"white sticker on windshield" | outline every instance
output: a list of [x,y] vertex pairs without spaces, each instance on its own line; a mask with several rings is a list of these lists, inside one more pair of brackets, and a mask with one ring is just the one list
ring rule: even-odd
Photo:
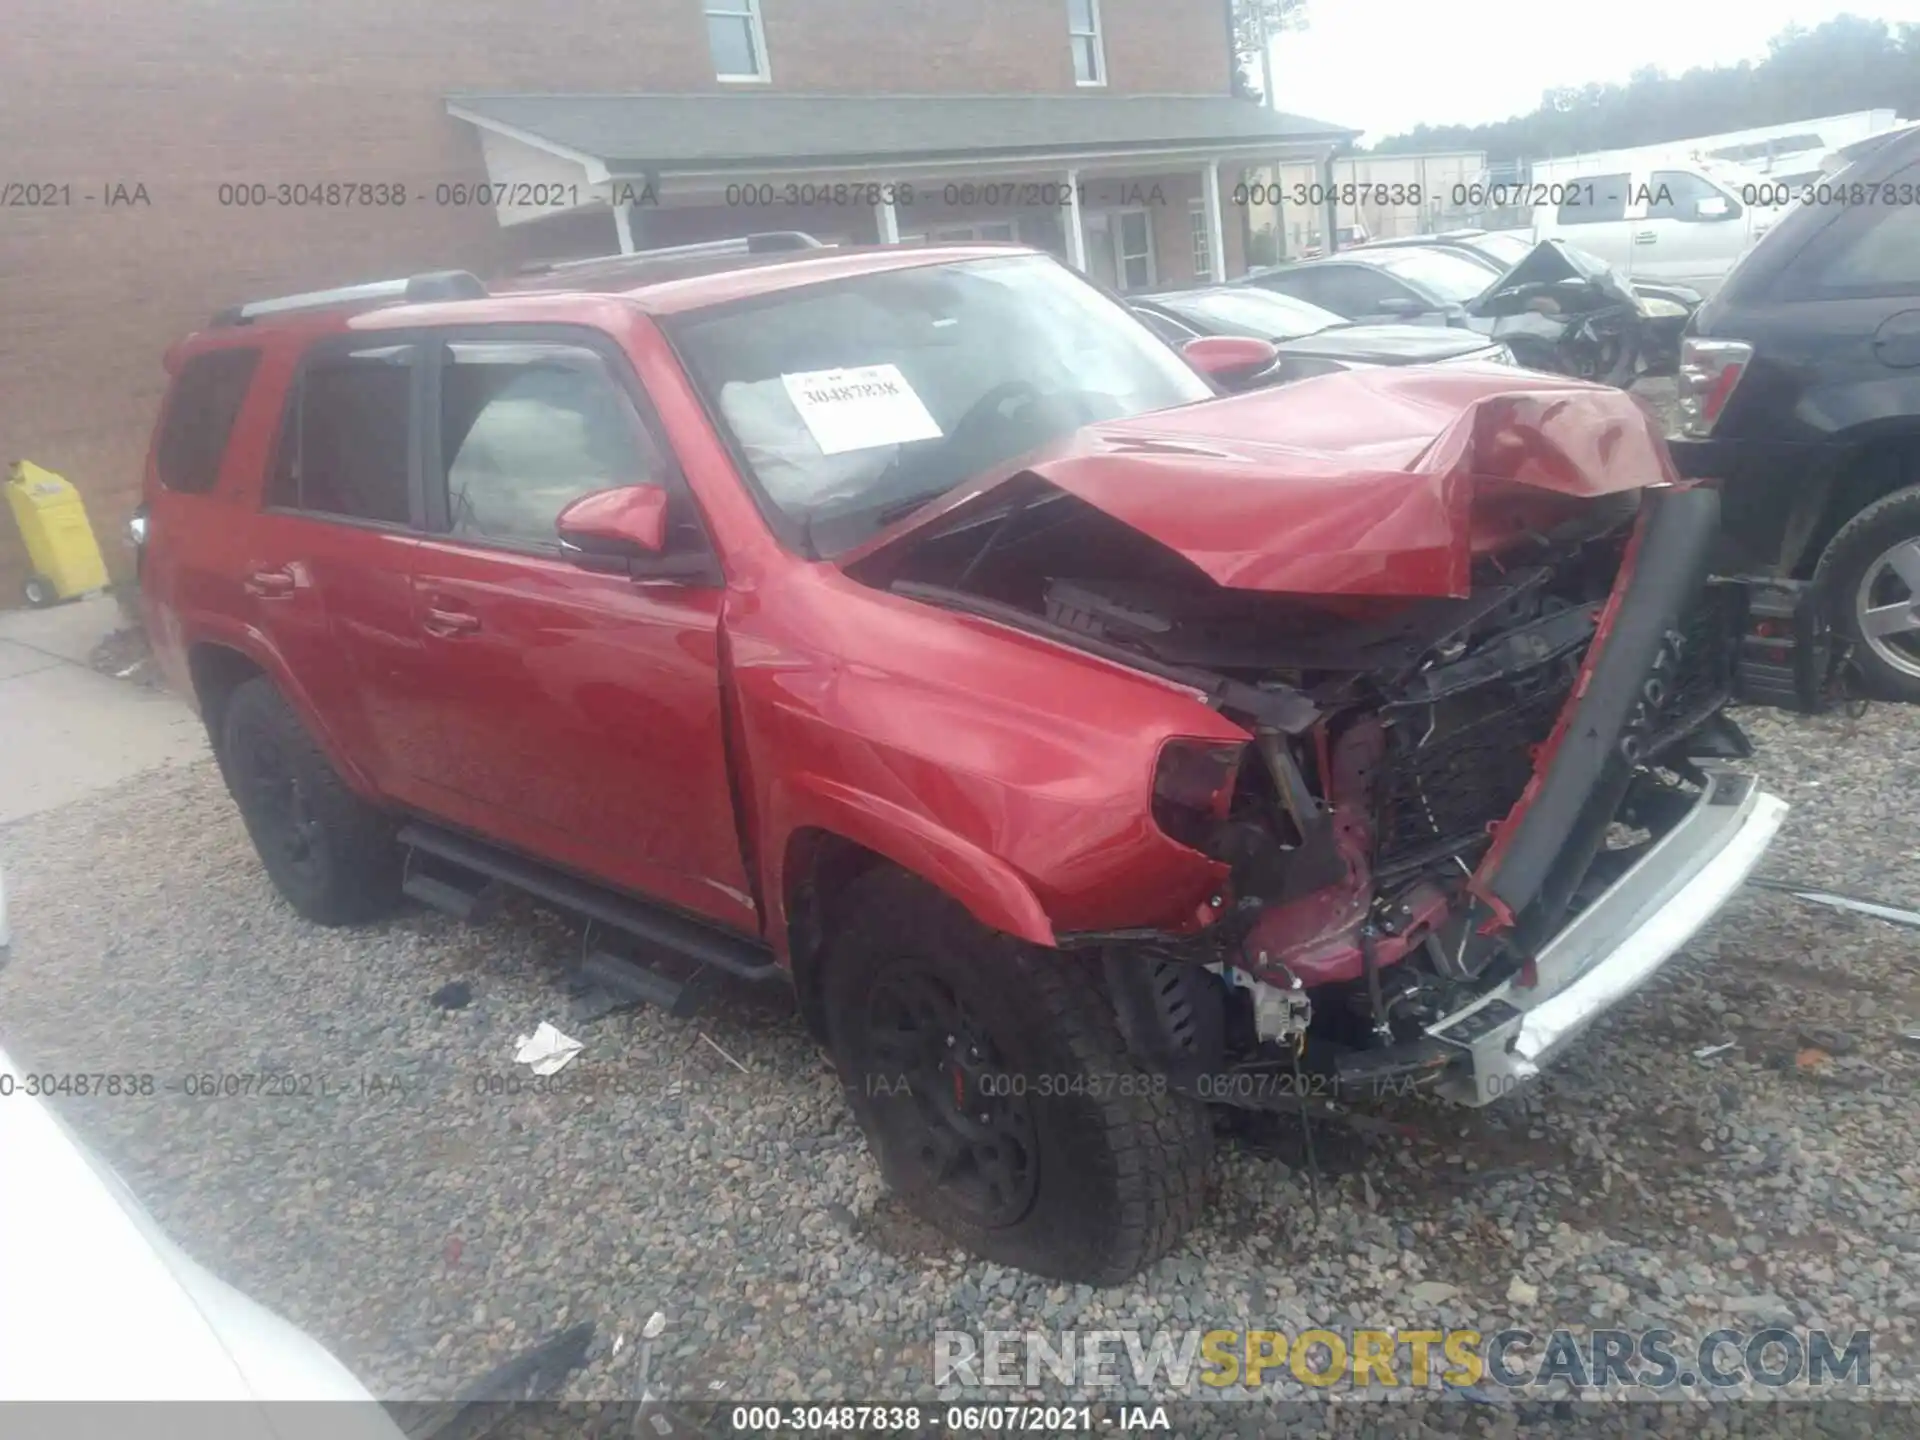
[[943,437],[943,432],[896,365],[879,365],[782,375],[788,395],[822,453],[830,456],[857,450]]

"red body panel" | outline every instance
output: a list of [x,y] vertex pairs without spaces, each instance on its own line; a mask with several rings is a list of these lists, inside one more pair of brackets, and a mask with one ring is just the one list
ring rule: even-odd
[[[148,477],[152,532],[143,587],[165,673],[187,689],[191,646],[218,644],[246,654],[280,684],[356,788],[766,939],[785,956],[792,860],[821,832],[856,842],[935,882],[989,925],[1044,945],[1067,931],[1145,926],[1189,930],[1210,920],[1227,868],[1166,837],[1151,819],[1154,758],[1173,735],[1234,743],[1248,737],[1191,690],[1021,631],[882,592],[779,546],[651,315],[839,274],[965,257],[948,250],[829,257],[658,286],[641,297],[546,294],[293,319],[194,338],[183,351],[242,342],[267,349],[213,495],[175,496]],[[1556,501],[1673,478],[1659,440],[1634,402],[1611,391],[1520,373],[1379,371],[1341,375],[1092,428],[1033,467],[1048,480],[1188,556],[1225,584],[1346,597],[1463,593],[1470,554]],[[312,337],[332,332],[513,321],[581,325],[610,336],[632,360],[722,564],[724,588],[591,574],[558,558],[259,511],[259,491],[295,360]],[[894,528],[870,552],[991,493],[989,480]],[[1325,963],[1344,971],[1347,947],[1333,944]]]

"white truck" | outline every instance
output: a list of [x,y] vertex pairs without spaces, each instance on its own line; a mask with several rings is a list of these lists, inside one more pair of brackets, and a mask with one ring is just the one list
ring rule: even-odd
[[1686,286],[1710,295],[1738,259],[1783,214],[1778,186],[1744,168],[1689,156],[1613,158],[1605,153],[1534,164],[1528,182],[1513,188],[1533,211],[1530,229],[1514,232],[1535,242],[1556,237],[1606,261],[1634,280]]

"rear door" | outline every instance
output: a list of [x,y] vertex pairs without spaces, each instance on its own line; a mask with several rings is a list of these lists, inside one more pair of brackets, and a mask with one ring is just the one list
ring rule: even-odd
[[411,613],[410,556],[425,512],[417,465],[425,378],[420,347],[402,338],[353,337],[316,344],[302,362],[281,421],[259,514],[245,527],[240,575],[255,624],[279,655],[314,715],[333,741],[384,790],[394,794],[401,770],[393,750],[393,710],[406,696],[421,649]]
[[724,587],[711,580],[639,580],[581,570],[561,556],[554,520],[572,500],[596,491],[645,482],[669,489],[669,548],[698,553],[711,545],[636,377],[615,344],[599,332],[572,327],[494,326],[439,334],[432,348],[433,412],[427,459],[430,534],[413,559],[422,704],[409,715],[403,759],[426,808],[518,849],[750,933],[760,929],[739,846],[723,731],[719,651]]

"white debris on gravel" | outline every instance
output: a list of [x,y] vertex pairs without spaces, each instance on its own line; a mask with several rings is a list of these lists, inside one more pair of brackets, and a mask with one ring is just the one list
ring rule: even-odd
[[[59,1109],[111,1160],[185,1249],[331,1346],[380,1396],[437,1399],[536,1337],[589,1318],[607,1339],[566,1392],[577,1400],[723,1393],[740,1398],[934,1397],[928,1378],[935,1330],[1185,1328],[1669,1326],[1685,1335],[1772,1323],[1873,1330],[1873,1397],[1920,1396],[1913,1363],[1920,1312],[1920,1052],[1901,1039],[1920,1014],[1920,934],[1750,889],[1656,982],[1602,1024],[1535,1090],[1480,1113],[1397,1103],[1390,1115],[1425,1127],[1416,1140],[1321,1132],[1324,1214],[1310,1214],[1291,1125],[1227,1148],[1208,1218],[1175,1253],[1126,1286],[1095,1293],[968,1260],[887,1199],[831,1073],[782,994],[730,989],[695,1023],[627,1009],[593,1023],[580,1058],[545,1080],[509,1063],[513,1042],[561,1004],[575,933],[527,904],[471,929],[425,911],[357,931],[304,924],[274,897],[209,763],[0,829],[13,903],[14,947],[0,979],[0,1041],[30,1070],[154,1074],[158,1094],[60,1098]],[[1770,877],[1910,903],[1920,898],[1920,712],[1877,706],[1864,721],[1741,713],[1761,747],[1753,765],[1796,806],[1764,870]],[[429,998],[455,980],[471,985],[471,1004],[446,1010]],[[1732,1038],[1707,1067],[1685,1057]],[[1311,1394],[1277,1371],[1268,1389]]]

